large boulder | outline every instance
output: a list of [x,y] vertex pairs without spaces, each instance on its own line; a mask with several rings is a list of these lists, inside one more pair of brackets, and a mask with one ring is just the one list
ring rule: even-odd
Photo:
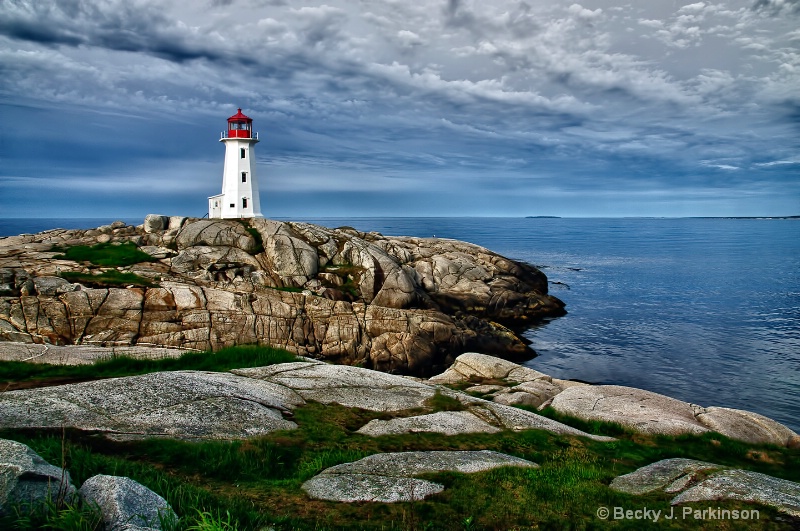
[[591,386],[568,387],[555,396],[550,403],[556,411],[590,421],[597,420],[617,423],[643,433],[674,435],[689,433],[696,434],[714,431],[729,437],[753,444],[771,444],[790,447],[797,444],[798,436],[794,431],[776,421],[752,412],[720,407],[702,407],[648,391],[629,387],[605,385]]
[[426,401],[436,395],[436,389],[428,385],[398,376],[356,367],[331,365],[312,362],[296,362],[265,367],[237,369],[233,370],[234,374],[288,387],[306,400],[328,404],[335,403],[343,406],[383,412],[399,411],[424,407]]
[[732,500],[764,504],[795,517],[800,517],[800,484],[755,472],[735,469],[711,463],[682,458],[663,460],[641,468],[633,472],[615,478],[610,485],[612,489],[630,494],[641,495],[659,490],[671,494],[677,494],[670,502],[674,505],[692,502],[707,502],[723,500]]
[[659,490],[669,493],[679,492],[691,483],[695,483],[712,472],[726,468],[720,465],[686,458],[673,458],[659,461],[640,468],[633,472],[614,478],[610,485],[612,489],[630,494],[640,495]]
[[673,505],[692,502],[730,500],[764,504],[797,518],[800,518],[800,484],[755,472],[742,470],[723,470],[709,476],[709,477],[678,494],[672,501]]
[[99,508],[106,531],[135,531],[160,530],[166,528],[170,530],[179,519],[167,501],[156,493],[130,478],[106,475],[95,475],[84,482],[79,491],[81,498],[86,502]]
[[288,224],[265,219],[254,219],[250,223],[259,233],[262,239],[264,251],[263,255],[268,269],[281,280],[282,285],[292,287],[300,287],[317,275],[319,262],[317,251],[314,247],[297,235]]
[[721,407],[702,407],[645,390],[619,386],[603,385],[594,386],[581,382],[556,379],[527,367],[521,366],[510,361],[478,353],[468,352],[457,357],[453,365],[441,374],[430,378],[428,382],[442,384],[463,384],[469,382],[479,384],[466,388],[467,392],[483,395],[500,405],[535,407],[540,410],[550,406],[558,412],[585,420],[617,423],[643,433],[675,435],[687,433],[697,434],[713,431],[732,438],[753,444],[773,444],[792,448],[800,445],[800,436],[786,426],[757,413]]
[[276,430],[296,428],[296,423],[283,419],[292,406],[304,403],[303,399],[288,388],[261,381],[225,373],[210,373],[194,371],[156,373],[73,384],[0,393],[0,428],[73,428],[104,433],[111,438],[124,439],[163,437],[182,439],[230,439],[254,437]]
[[786,426],[772,419],[756,413],[742,410],[719,407],[707,407],[697,414],[697,420],[705,426],[728,437],[754,444],[774,444],[782,446],[792,446],[797,444],[797,434]]
[[148,214],[144,220],[143,228],[146,233],[153,233],[166,230],[169,226],[170,218],[167,216],[155,214]]
[[212,220],[200,220],[189,223],[185,223],[180,229],[175,239],[175,243],[180,250],[199,245],[214,246],[235,247],[247,252],[251,252],[257,250],[257,242],[241,223],[234,221]]
[[75,488],[72,484],[69,473],[61,468],[48,463],[29,447],[21,443],[9,440],[0,439],[0,516],[11,513],[13,506],[20,505],[32,508],[43,507],[49,502],[71,501],[75,493]]
[[710,430],[698,422],[695,416],[696,409],[691,404],[649,391],[627,387],[610,385],[572,387],[567,389],[554,397],[551,405],[558,412],[587,420],[597,420],[622,424],[642,433],[676,435],[688,433],[700,434]]
[[534,462],[492,451],[449,451],[407,452],[376,454],[354,462],[337,465],[324,470],[318,475],[304,483],[302,487],[311,498],[347,502],[381,502],[388,503],[420,500],[444,490],[444,486],[432,481],[417,479],[417,475],[441,472],[473,473],[507,466],[529,468],[539,467]]
[[466,382],[473,380],[503,380],[518,383],[540,380],[551,381],[552,377],[534,370],[500,358],[474,352],[467,352],[457,357],[454,363],[445,372],[430,379],[431,382],[454,384]]

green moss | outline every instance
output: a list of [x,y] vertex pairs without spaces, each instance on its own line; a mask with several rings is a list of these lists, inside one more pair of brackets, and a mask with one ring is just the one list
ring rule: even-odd
[[75,246],[67,248],[64,254],[53,256],[57,259],[64,259],[79,262],[89,262],[96,265],[111,267],[127,266],[139,263],[156,261],[158,260],[140,250],[133,242],[124,242],[120,244],[109,243],[100,243],[91,247],[87,246]]
[[465,405],[455,398],[442,394],[440,390],[437,390],[433,396],[425,401],[425,405],[436,411],[461,411],[467,409]]

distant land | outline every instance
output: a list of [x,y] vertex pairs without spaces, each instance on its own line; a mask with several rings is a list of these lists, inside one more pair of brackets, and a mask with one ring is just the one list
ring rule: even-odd
[[559,216],[526,216],[526,219],[561,219],[561,217]]

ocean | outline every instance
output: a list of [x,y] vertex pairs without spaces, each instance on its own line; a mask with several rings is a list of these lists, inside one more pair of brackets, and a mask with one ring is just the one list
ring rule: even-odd
[[[639,387],[704,406],[720,406],[756,411],[800,431],[800,289],[800,220],[793,219],[647,218],[602,219],[578,218],[306,218],[300,220],[332,227],[345,226],[392,235],[453,238],[478,244],[508,257],[540,266],[550,280],[550,292],[567,303],[568,314],[531,328],[524,334],[539,355],[525,364],[557,378]],[[55,228],[89,228],[114,221],[110,219],[0,219],[0,236]],[[130,223],[141,223],[142,219],[122,219]]]

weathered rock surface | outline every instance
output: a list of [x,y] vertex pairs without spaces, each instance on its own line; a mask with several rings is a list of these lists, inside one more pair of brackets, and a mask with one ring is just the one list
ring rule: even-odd
[[147,234],[151,233],[158,232],[168,229],[169,225],[169,217],[161,215],[154,214],[150,214],[145,217],[143,229]]
[[769,418],[750,412],[726,408],[712,407],[706,408],[647,391],[628,387],[599,385],[601,386],[579,386],[566,389],[554,397],[551,404],[557,411],[587,420],[599,420],[619,423],[644,433],[676,435],[687,433],[700,433],[715,431],[732,438],[750,443],[771,444],[786,446],[794,444],[797,434],[785,426]]
[[688,459],[667,459],[648,465],[628,474],[615,478],[609,486],[613,489],[631,494],[643,494],[657,490],[662,490],[668,493],[679,493],[671,500],[673,505],[690,502],[726,500],[733,500],[758,503],[774,507],[780,511],[795,517],[800,517],[800,484],[755,472],[728,468],[720,465]]
[[71,345],[61,346],[45,344],[0,342],[0,361],[20,361],[58,365],[85,365],[111,359],[116,356],[123,356],[141,359],[159,359],[179,357],[188,351],[186,350],[174,348],[150,347],[140,345],[132,346],[123,346],[112,348],[81,345]]
[[503,359],[488,355],[474,352],[469,352],[459,356],[452,365],[443,373],[428,379],[432,382],[452,384],[466,382],[473,380],[505,380],[511,382],[520,383],[538,380],[552,381],[552,377],[534,370]]
[[287,387],[295,392],[304,399],[325,404],[338,404],[343,406],[383,412],[394,412],[424,407],[426,401],[435,395],[436,388],[401,377],[356,367],[331,365],[311,362],[297,362],[263,367],[232,370],[234,374]]
[[708,476],[712,472],[720,470],[726,467],[710,463],[691,459],[679,458],[672,458],[659,461],[638,469],[634,472],[617,477],[610,484],[612,489],[630,494],[640,495],[659,490],[669,493],[678,492]]
[[471,352],[460,355],[448,370],[427,380],[433,383],[461,384],[467,382],[479,384],[468,388],[468,392],[487,394],[496,404],[532,406],[540,409],[549,406],[559,412],[589,421],[596,420],[621,424],[643,433],[675,435],[690,433],[697,434],[714,431],[729,437],[753,444],[773,444],[781,446],[796,447],[800,438],[796,433],[787,427],[762,415],[746,411],[719,407],[703,407],[644,390],[621,386],[588,384],[556,379],[534,370],[496,357]]
[[533,468],[539,466],[529,461],[493,451],[483,450],[479,451],[449,451],[409,452],[376,454],[357,461],[328,468],[315,477],[305,482],[302,487],[312,498],[344,502],[367,501],[388,503],[419,500],[444,490],[444,485],[414,477],[422,474],[448,471],[466,473],[473,473],[505,466]]
[[642,433],[676,435],[687,433],[699,434],[710,430],[695,419],[695,409],[691,404],[662,395],[639,389],[609,385],[574,387],[563,391],[554,398],[551,405],[557,411],[588,420],[597,420],[620,423]]
[[74,428],[87,431],[98,431],[117,439],[152,437],[222,439],[246,438],[265,434],[275,430],[296,428],[296,423],[282,418],[291,406],[302,404],[304,400],[288,388],[226,373],[212,373],[192,371],[158,373],[34,389],[29,389],[0,393],[0,428]]
[[685,490],[672,500],[672,504],[679,504],[689,502],[721,500],[733,500],[759,503],[774,507],[780,511],[795,517],[800,517],[800,484],[755,472],[740,470],[724,470],[714,474],[697,484]]
[[35,452],[24,444],[8,440],[0,439],[0,515],[8,514],[13,506],[18,504],[33,507],[45,506],[46,501],[71,500],[76,491],[71,482],[69,473],[60,468],[48,463]]
[[707,407],[697,414],[698,421],[710,429],[731,438],[741,440],[753,444],[773,444],[791,446],[797,443],[797,434],[787,427],[765,416],[752,412],[734,409],[718,407]]
[[86,480],[78,491],[83,500],[99,508],[106,531],[134,531],[157,530],[163,529],[162,523],[176,523],[179,519],[167,501],[159,495],[135,481],[126,477],[103,475],[96,475]]
[[453,435],[469,433],[498,433],[501,429],[485,421],[470,411],[443,411],[430,414],[387,420],[374,419],[357,431],[358,433],[375,437],[376,436],[425,432],[432,433],[441,433],[447,435]]
[[[439,373],[461,352],[475,350],[505,356],[530,357],[534,354],[514,331],[499,323],[525,325],[543,317],[564,314],[563,303],[547,294],[547,278],[533,267],[510,260],[475,245],[451,240],[399,237],[269,220],[208,220],[150,215],[140,228],[117,223],[91,230],[55,230],[0,239],[0,341],[68,345],[150,345],[207,350],[235,344],[258,343],[281,346],[311,357],[394,372],[427,375]],[[144,277],[159,287],[107,287],[101,282],[70,283],[58,275],[67,272],[97,274],[112,268],[55,258],[64,247],[95,244],[102,240],[114,243],[133,242],[158,260],[116,269]],[[279,291],[302,288],[302,294]]]
[[[55,428],[66,427],[100,432],[113,439],[160,437],[184,439],[238,439],[258,436],[272,431],[295,428],[297,424],[285,418],[291,416],[291,409],[310,401],[389,413],[398,416],[392,420],[369,424],[360,432],[371,435],[428,431],[451,434],[481,432],[490,433],[505,430],[543,429],[555,433],[607,441],[612,438],[592,435],[533,413],[494,403],[404,377],[351,366],[329,365],[310,360],[263,367],[233,370],[233,374],[192,371],[165,372],[34,389],[0,392],[0,428]],[[463,403],[464,411],[434,413],[428,403],[439,392]]]
[[466,410],[459,412],[443,412],[396,418],[388,421],[372,421],[358,431],[364,434],[375,436],[400,433],[429,432],[452,434],[461,433],[492,432],[504,429],[518,430],[541,429],[560,434],[587,437],[602,441],[614,440],[609,437],[591,435],[548,418],[526,411],[476,398],[462,393],[412,380],[408,378],[355,367],[330,365],[311,362],[299,362],[265,367],[232,370],[234,374],[262,380],[290,388],[304,399],[327,404],[331,403],[379,412],[402,413],[406,410],[427,408],[426,403],[438,393],[444,394],[461,402]]

